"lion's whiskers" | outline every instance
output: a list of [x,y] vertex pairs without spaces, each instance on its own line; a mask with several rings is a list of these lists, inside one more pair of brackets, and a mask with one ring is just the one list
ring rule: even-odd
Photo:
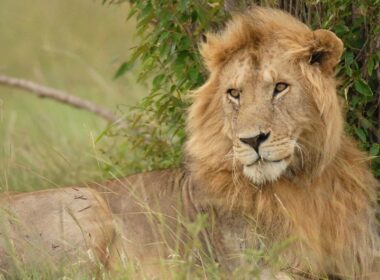
[[304,161],[303,152],[304,154],[302,147],[299,143],[295,141],[295,148],[297,148],[299,150],[301,158],[301,166],[303,169],[304,165]]
[[223,161],[227,161],[234,158],[234,152],[232,149],[227,153],[225,153],[227,154],[223,156]]
[[[229,193],[229,197],[231,197],[231,207],[234,205],[242,188],[243,185],[239,177],[240,177],[239,174],[238,170],[236,157],[233,157],[232,168],[232,180],[234,187],[235,188],[231,188]],[[231,193],[232,191],[232,195]]]

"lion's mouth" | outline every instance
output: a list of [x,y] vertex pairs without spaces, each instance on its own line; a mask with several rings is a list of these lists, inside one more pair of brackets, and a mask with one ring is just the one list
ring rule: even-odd
[[267,163],[265,162],[270,163],[279,163],[290,158],[292,156],[290,155],[289,155],[285,157],[277,160],[271,160],[261,157],[260,157],[256,160],[253,162],[244,166],[249,167],[250,167],[260,163],[260,162]]

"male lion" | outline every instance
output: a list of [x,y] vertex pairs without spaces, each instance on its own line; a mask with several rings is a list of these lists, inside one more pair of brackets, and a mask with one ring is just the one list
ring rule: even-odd
[[[332,32],[325,30],[312,30],[283,11],[256,7],[246,13],[234,16],[223,32],[208,35],[200,50],[210,74],[206,83],[194,93],[194,102],[189,111],[187,125],[186,162],[182,169],[159,171],[141,174],[88,188],[64,188],[24,194],[3,195],[3,203],[15,219],[3,224],[7,229],[16,254],[27,263],[28,257],[24,244],[33,244],[44,253],[61,261],[65,258],[71,262],[79,258],[78,251],[85,251],[105,265],[115,267],[120,260],[131,262],[138,260],[148,275],[161,275],[159,260],[173,257],[173,251],[183,255],[192,245],[191,226],[198,214],[206,214],[208,223],[205,229],[197,232],[204,253],[195,252],[201,262],[206,255],[217,261],[226,272],[232,272],[244,262],[241,256],[245,249],[269,248],[286,240],[293,239],[278,255],[282,270],[300,278],[318,279],[332,276],[341,279],[380,279],[378,263],[379,253],[379,238],[375,219],[377,182],[371,174],[366,162],[366,156],[356,148],[353,140],[344,132],[342,112],[336,90],[337,83],[334,77],[334,69],[343,51],[343,44]],[[0,264],[4,269],[10,265],[3,248]]]

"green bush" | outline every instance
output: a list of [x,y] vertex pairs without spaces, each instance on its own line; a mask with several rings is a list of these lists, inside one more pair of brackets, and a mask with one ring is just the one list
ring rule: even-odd
[[380,0],[356,1],[339,0],[291,1],[229,1],[225,3],[221,1],[193,1],[159,0],[137,1],[130,0],[130,17],[135,17],[137,21],[137,33],[141,38],[141,42],[132,52],[128,60],[121,65],[115,76],[119,77],[136,65],[140,63],[139,81],[151,81],[150,94],[124,116],[129,124],[128,129],[111,128],[106,131],[107,143],[104,153],[111,158],[112,163],[106,167],[108,171],[115,168],[123,174],[146,170],[178,166],[181,162],[181,147],[185,140],[184,121],[190,101],[187,97],[190,91],[202,84],[206,77],[206,72],[202,65],[197,46],[203,32],[220,28],[229,17],[229,13],[225,11],[225,7],[245,8],[248,2],[275,7],[288,11],[313,28],[324,28],[332,30],[344,41],[345,51],[337,71],[342,82],[339,92],[344,98],[347,115],[347,131],[357,138],[361,148],[367,150],[372,157],[372,164],[376,175],[380,177],[380,133],[379,124],[380,114],[379,107],[380,97],[379,70],[380,54]]

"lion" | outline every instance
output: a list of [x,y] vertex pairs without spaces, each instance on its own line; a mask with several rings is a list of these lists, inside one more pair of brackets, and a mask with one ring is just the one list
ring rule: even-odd
[[[54,257],[56,261],[74,263],[82,252],[111,270],[123,263],[138,263],[145,275],[165,278],[162,266],[156,265],[163,259],[174,259],[173,254],[187,254],[190,250],[200,262],[207,257],[218,263],[227,274],[227,280],[241,265],[255,266],[241,257],[245,250],[269,248],[291,239],[287,246],[277,254],[281,265],[271,276],[260,275],[264,279],[280,279],[279,272],[301,279],[380,279],[379,238],[376,217],[376,195],[378,183],[370,171],[365,154],[358,149],[354,141],[343,129],[344,120],[334,70],[343,52],[343,43],[333,32],[321,29],[313,31],[289,14],[275,9],[255,7],[244,13],[234,15],[221,32],[207,34],[199,49],[209,74],[205,84],[193,92],[193,103],[188,110],[184,164],[181,168],[143,173],[105,183],[25,193],[3,195],[2,204],[15,220],[8,218],[1,224],[7,229],[16,254],[27,263],[28,256],[22,244],[27,243]],[[5,271],[10,263],[3,240],[0,265]],[[194,223],[200,215],[206,219],[205,228],[194,231]],[[193,231],[199,238],[200,247],[195,246]]]

